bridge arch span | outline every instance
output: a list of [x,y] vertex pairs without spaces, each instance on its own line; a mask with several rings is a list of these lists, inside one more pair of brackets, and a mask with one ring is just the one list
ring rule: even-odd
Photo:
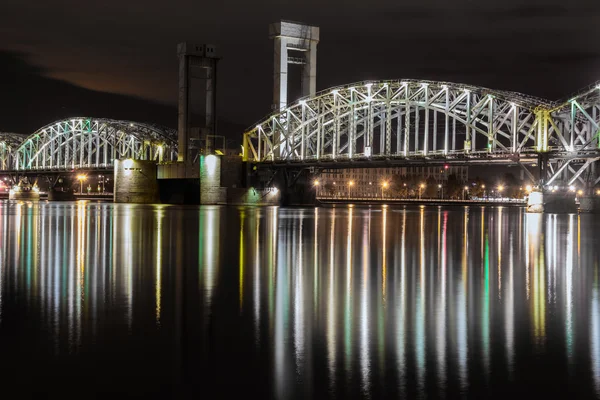
[[12,153],[11,168],[2,168],[17,170],[59,170],[112,168],[115,159],[124,158],[132,158],[144,160],[169,161],[176,160],[177,145],[175,131],[159,126],[131,121],[81,117],[77,117],[57,121],[43,127],[24,139]]
[[244,136],[245,156],[248,161],[292,161],[389,157],[457,157],[482,153],[501,155],[540,152],[541,143],[548,143],[548,136],[541,137],[536,123],[540,110],[555,107],[550,101],[521,94],[447,82],[402,80],[392,81],[361,82],[328,89],[308,98],[303,98],[288,107],[270,115],[248,130]]

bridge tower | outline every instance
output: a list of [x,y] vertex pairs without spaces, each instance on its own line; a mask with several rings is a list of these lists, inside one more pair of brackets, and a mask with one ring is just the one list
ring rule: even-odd
[[178,43],[179,73],[178,125],[178,161],[192,163],[196,161],[200,140],[209,136],[215,135],[216,127],[216,91],[217,63],[219,59],[216,46],[189,42]]
[[[269,37],[274,39],[274,91],[273,110],[282,110],[287,106],[288,84],[288,64],[303,64],[301,90],[301,97],[314,96],[316,92],[317,46],[319,39],[319,27],[311,26],[293,22],[283,21],[274,23],[269,26]],[[300,57],[293,57],[288,55],[289,50],[300,53]]]

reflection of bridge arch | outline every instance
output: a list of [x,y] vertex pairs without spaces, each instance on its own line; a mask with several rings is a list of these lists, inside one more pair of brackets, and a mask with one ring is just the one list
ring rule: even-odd
[[[484,160],[493,159],[510,161],[537,158],[539,154],[549,153],[549,166],[547,180],[554,180],[564,172],[564,180],[571,182],[581,177],[580,171],[598,160],[598,128],[600,117],[599,87],[594,86],[583,91],[568,102],[553,102],[516,93],[442,82],[404,80],[394,81],[363,82],[322,91],[313,97],[303,99],[271,115],[247,131],[244,137],[244,152],[246,160],[256,162],[276,162],[328,163],[333,161],[374,160],[434,159],[449,160]],[[561,157],[572,161],[556,161]]]
[[10,164],[2,169],[22,170],[57,170],[111,168],[115,159],[130,158],[145,160],[170,161],[176,159],[176,133],[168,129],[138,122],[90,118],[72,118],[55,122],[38,130],[23,140],[19,147],[12,151]]

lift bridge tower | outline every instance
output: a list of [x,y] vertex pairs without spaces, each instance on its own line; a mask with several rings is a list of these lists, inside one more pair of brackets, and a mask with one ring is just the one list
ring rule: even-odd
[[[274,94],[273,107],[274,111],[278,111],[282,110],[287,106],[288,88],[288,64],[299,64],[303,65],[302,74],[301,93],[301,97],[310,96],[314,96],[316,92],[317,50],[317,45],[319,41],[319,27],[311,26],[295,22],[283,21],[274,23],[269,26],[269,35],[274,41]],[[293,56],[288,55],[292,52]]]
[[217,63],[219,59],[216,46],[189,42],[178,43],[179,73],[178,119],[178,161],[189,164],[197,162],[201,143],[216,134],[217,117],[216,106]]

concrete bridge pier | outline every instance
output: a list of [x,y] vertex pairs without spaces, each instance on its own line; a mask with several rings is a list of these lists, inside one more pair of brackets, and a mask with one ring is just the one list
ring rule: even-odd
[[550,191],[534,190],[529,195],[527,205],[527,213],[578,213],[578,208],[575,200],[575,196],[573,192],[558,192]]
[[316,205],[317,201],[316,196],[316,189],[313,183],[314,179],[313,173],[307,168],[301,169],[282,169],[278,170],[273,180],[273,186],[280,191],[280,204],[283,206],[305,206]]

